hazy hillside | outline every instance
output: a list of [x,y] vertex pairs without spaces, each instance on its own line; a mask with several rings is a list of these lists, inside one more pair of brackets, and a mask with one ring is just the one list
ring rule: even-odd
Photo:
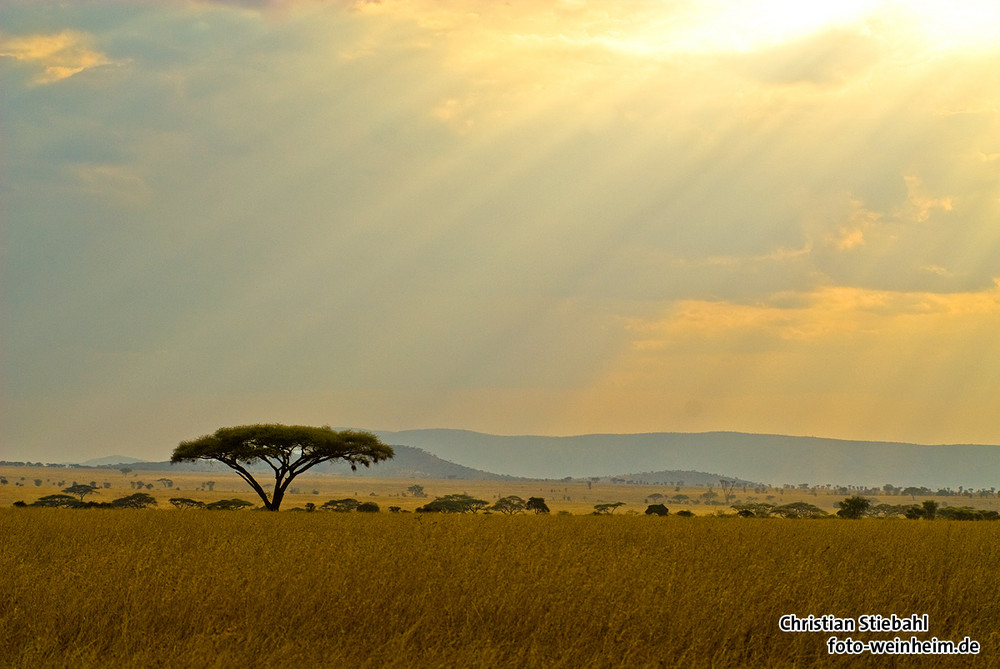
[[698,471],[686,470],[661,470],[636,473],[624,474],[606,477],[601,477],[601,480],[610,480],[616,482],[624,482],[648,485],[702,485],[719,486],[722,479],[729,481],[738,486],[751,486],[761,483],[730,476]]
[[79,464],[86,466],[93,466],[130,465],[133,463],[138,463],[143,461],[141,459],[127,456],[117,455],[110,455],[112,456],[107,456],[88,460]]
[[1000,445],[924,445],[725,432],[582,435],[567,437],[523,436],[498,436],[460,430],[414,430],[398,432],[377,432],[385,442],[420,447],[440,457],[478,469],[519,476],[552,478],[598,476],[657,470],[694,470],[747,480],[777,484],[788,483],[876,485],[887,483],[936,487],[1000,487]]
[[[517,478],[512,476],[496,474],[475,469],[444,460],[420,448],[403,445],[394,445],[395,456],[390,460],[369,468],[359,467],[357,471],[352,472],[348,464],[342,463],[327,463],[311,468],[310,473],[336,473],[347,476],[372,477],[426,478],[446,479],[450,478],[474,480],[500,480]],[[128,466],[135,471],[172,469],[184,471],[228,471],[227,466],[213,461],[201,461],[172,464],[168,462],[142,462],[129,458]],[[118,468],[117,464],[105,464],[109,468]],[[260,469],[264,465],[259,465],[251,469]]]

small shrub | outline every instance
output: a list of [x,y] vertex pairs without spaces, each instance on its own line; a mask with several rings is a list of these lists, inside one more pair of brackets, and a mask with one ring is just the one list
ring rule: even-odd
[[665,516],[669,515],[669,509],[665,505],[661,504],[650,504],[645,511],[645,515],[650,515]]

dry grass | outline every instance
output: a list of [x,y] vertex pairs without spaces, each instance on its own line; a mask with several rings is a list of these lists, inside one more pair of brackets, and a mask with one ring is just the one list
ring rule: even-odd
[[[443,516],[437,515],[25,509],[2,508],[0,514],[4,542],[0,546],[0,666],[21,667],[573,667],[654,667],[999,666],[998,544],[1000,523],[563,516]],[[788,634],[776,629],[781,614],[929,613],[932,637],[959,640],[968,635],[984,644],[979,657],[934,656],[898,658],[838,657],[826,655],[826,634]]]

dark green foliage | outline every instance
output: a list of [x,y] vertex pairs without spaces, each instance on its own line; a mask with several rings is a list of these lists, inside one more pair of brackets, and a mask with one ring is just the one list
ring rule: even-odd
[[348,512],[356,510],[360,505],[357,499],[350,498],[344,498],[346,499],[330,500],[319,507],[321,510],[339,512]]
[[883,503],[873,506],[869,511],[867,515],[872,517],[881,518],[906,517],[913,505],[892,505]]
[[939,519],[950,520],[996,520],[1000,519],[1000,515],[997,511],[991,510],[976,509],[966,506],[959,507],[945,507],[937,510],[936,515]]
[[754,502],[756,503],[745,503],[730,505],[736,511],[738,516],[743,517],[768,517],[774,508],[774,504]]
[[827,516],[827,513],[818,507],[806,502],[794,502],[788,504],[777,506],[770,510],[770,515],[788,518],[817,518]]
[[169,503],[173,505],[175,508],[182,509],[189,509],[193,508],[204,509],[207,505],[203,502],[187,498],[176,497],[169,499]]
[[509,515],[520,513],[524,511],[526,507],[526,502],[518,496],[507,496],[499,499],[489,510]]
[[543,498],[539,497],[529,497],[525,507],[527,511],[531,511],[536,514],[543,513],[549,513],[550,511]]
[[458,493],[439,497],[416,510],[420,512],[465,513],[474,513],[487,507],[488,501],[476,498],[464,493]]
[[[371,433],[355,431],[335,431],[328,427],[290,426],[275,424],[254,425],[220,428],[214,433],[191,441],[181,442],[172,454],[171,462],[193,461],[199,459],[219,461],[236,471],[263,501],[266,509],[277,512],[290,482],[299,474],[318,464],[334,460],[347,461],[354,470],[359,465],[367,466],[393,457],[393,450]],[[261,461],[273,470],[275,481],[270,497],[246,467]]]
[[377,503],[369,501],[358,505],[357,510],[358,512],[367,513],[377,513],[381,511]]
[[135,493],[125,497],[117,499],[111,502],[111,506],[117,508],[147,508],[151,506],[155,506],[157,503],[156,499],[147,493]]
[[669,509],[665,505],[661,504],[650,504],[645,511],[645,515],[650,515],[665,516],[669,515]]
[[685,509],[681,510],[676,513],[677,516],[686,517],[692,517],[695,515],[692,511]]
[[31,504],[31,506],[61,508],[80,508],[87,505],[72,495],[62,494],[54,494],[42,497]]
[[847,519],[858,519],[866,515],[869,511],[872,505],[871,500],[860,496],[854,496],[837,503],[840,509],[837,513],[839,517]]
[[932,521],[935,517],[939,506],[937,502],[933,500],[925,500],[922,505],[923,517]]
[[204,507],[209,510],[223,510],[236,511],[250,508],[255,505],[251,502],[235,498],[234,499],[222,500],[211,502]]
[[71,495],[77,496],[82,503],[85,496],[91,494],[97,489],[97,485],[79,484],[75,484],[62,490],[62,492]]

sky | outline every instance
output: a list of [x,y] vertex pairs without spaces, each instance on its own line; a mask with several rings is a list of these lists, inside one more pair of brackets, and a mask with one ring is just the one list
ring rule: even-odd
[[924,443],[1000,443],[1000,38],[1000,6],[991,0],[677,1],[487,0],[58,2],[9,0],[0,4],[0,459],[66,463],[113,453],[166,460],[177,443],[228,425],[274,422],[385,430],[449,427],[501,434],[570,434],[724,430]]

